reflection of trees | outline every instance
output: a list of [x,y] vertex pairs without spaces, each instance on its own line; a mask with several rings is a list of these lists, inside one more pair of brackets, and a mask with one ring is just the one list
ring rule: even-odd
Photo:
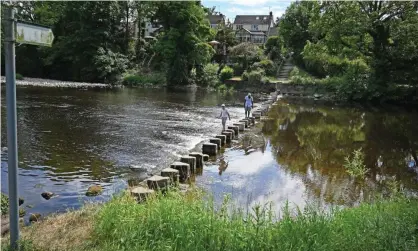
[[[377,113],[366,113],[356,109],[334,109],[321,107],[316,109],[299,107],[285,104],[281,104],[274,107],[270,114],[275,119],[264,124],[264,131],[270,140],[278,162],[293,173],[302,175],[305,184],[308,189],[308,196],[313,196],[328,202],[350,205],[370,196],[374,190],[379,187],[379,181],[382,176],[395,175],[406,185],[414,186],[411,181],[411,176],[406,173],[405,157],[417,154],[418,138],[414,132],[414,127],[417,123],[417,115]],[[366,157],[365,161],[367,166],[371,171],[366,181],[358,182],[350,178],[343,169],[344,157],[362,146]],[[383,165],[380,169],[377,164],[378,160],[383,160]]]

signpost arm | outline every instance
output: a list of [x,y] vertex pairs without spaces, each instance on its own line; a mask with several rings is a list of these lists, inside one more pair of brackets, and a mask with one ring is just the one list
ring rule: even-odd
[[17,114],[16,107],[15,62],[15,56],[14,11],[12,7],[7,7],[5,15],[5,55],[6,77],[7,126],[8,163],[8,181],[9,191],[10,235],[10,242],[12,250],[17,250],[19,237],[18,190],[18,167],[17,144]]

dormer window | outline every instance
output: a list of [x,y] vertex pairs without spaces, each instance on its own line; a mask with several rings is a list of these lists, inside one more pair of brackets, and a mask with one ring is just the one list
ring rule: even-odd
[[259,17],[257,15],[256,20],[259,20]]
[[262,18],[265,20],[267,20],[267,17]]

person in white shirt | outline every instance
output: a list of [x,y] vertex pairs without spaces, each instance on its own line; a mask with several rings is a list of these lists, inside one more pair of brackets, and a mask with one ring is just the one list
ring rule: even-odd
[[225,131],[225,128],[227,119],[231,120],[230,119],[230,115],[228,111],[226,110],[225,105],[226,104],[222,104],[222,109],[220,114],[218,118],[221,118],[222,120],[223,131]]
[[246,118],[250,117],[250,113],[252,108],[253,108],[253,99],[251,95],[251,93],[247,93],[249,94],[245,97],[244,109],[245,107],[245,116]]

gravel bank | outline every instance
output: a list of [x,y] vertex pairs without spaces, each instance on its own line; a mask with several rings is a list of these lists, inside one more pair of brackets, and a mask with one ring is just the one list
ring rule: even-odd
[[[30,78],[26,78],[26,77],[22,80],[16,80],[16,85],[23,86],[30,86],[49,87],[80,88],[112,88],[112,86],[110,85],[105,84],[101,83],[96,83],[74,82],[67,81],[53,80],[48,79]],[[6,81],[6,78],[3,76],[1,76],[1,82],[3,85]]]

